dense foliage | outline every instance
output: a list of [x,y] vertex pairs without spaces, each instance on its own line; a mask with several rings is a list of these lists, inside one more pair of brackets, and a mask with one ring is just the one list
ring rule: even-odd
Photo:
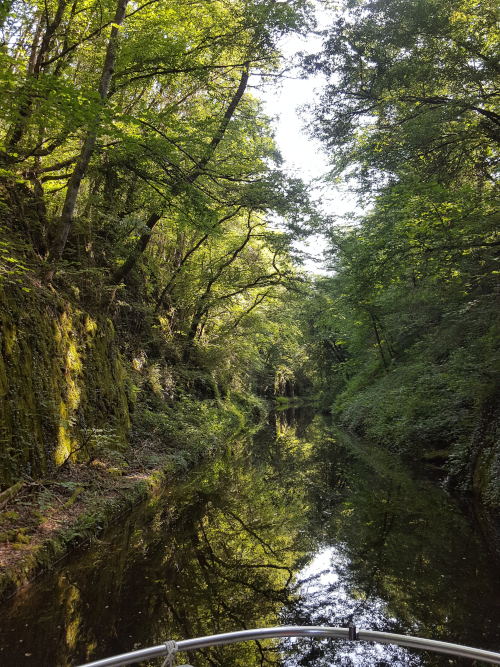
[[[272,84],[281,74],[280,40],[288,34],[306,32],[313,24],[311,5],[305,0],[282,3],[247,0],[148,0],[140,4],[128,0],[14,1],[4,6],[0,19],[0,187],[2,198],[0,280],[6,295],[22,290],[34,297],[27,306],[48,313],[44,298],[56,292],[72,304],[67,313],[90,313],[94,323],[110,318],[118,337],[114,341],[131,368],[129,410],[142,398],[140,387],[163,399],[158,419],[185,390],[216,402],[232,391],[260,390],[267,396],[290,394],[300,342],[299,328],[292,311],[306,280],[292,259],[291,238],[313,213],[303,182],[285,174],[270,123],[251,87]],[[98,428],[82,399],[80,364],[87,366],[78,324],[58,352],[73,385],[60,389],[61,399],[52,397],[51,435],[37,437],[43,458],[51,448],[42,444],[83,412],[89,426]],[[5,372],[1,395],[7,441],[3,457],[19,459],[11,476],[40,467],[28,453],[16,454],[14,442],[28,438],[33,425],[16,418],[23,386]],[[13,312],[4,298],[4,328],[15,341],[2,352],[6,367],[33,354],[18,345],[20,330],[34,342],[36,335],[23,315],[26,305],[21,294]],[[30,384],[57,385],[49,357],[38,361]],[[39,400],[34,389],[26,401],[36,413]],[[281,229],[267,221],[280,217]],[[61,461],[69,454],[65,443]]]
[[[497,432],[500,339],[498,261],[500,122],[497,6],[487,0],[440,3],[433,0],[345,0],[337,7],[320,53],[302,57],[304,74],[322,73],[327,81],[319,101],[310,108],[310,130],[331,157],[330,182],[344,181],[357,192],[364,214],[322,223],[329,241],[328,262],[334,274],[311,283],[295,262],[291,243],[319,225],[304,184],[285,172],[269,123],[251,86],[272,85],[281,75],[280,41],[286,35],[309,32],[315,23],[309,1],[148,0],[142,4],[121,0],[65,0],[14,2],[1,13],[0,152],[3,233],[0,273],[3,289],[48,295],[55,291],[72,302],[72,318],[88,312],[99,322],[110,318],[120,352],[134,370],[122,388],[139,438],[154,432],[172,440],[177,416],[196,411],[189,400],[208,399],[217,407],[231,394],[289,397],[310,392],[313,384],[344,425],[409,454],[448,460],[455,484],[478,488],[493,504],[500,502],[496,481],[500,464]],[[86,408],[72,388],[51,416],[51,434]],[[2,392],[11,446],[25,426],[16,427],[15,390],[7,374]],[[79,354],[80,334],[68,330],[60,351],[66,377],[82,373],[66,359]],[[20,300],[5,321],[16,358],[24,358],[17,335],[24,301]],[[23,454],[16,471],[31,462]],[[215,423],[212,413],[197,426]],[[7,369],[12,348],[3,350]],[[268,220],[282,220],[279,229]]]
[[329,78],[321,98],[312,110],[311,130],[332,157],[332,179],[346,179],[358,192],[363,213],[330,227],[328,259],[335,275],[317,282],[318,298],[310,308],[315,320],[311,334],[322,365],[323,390],[335,399],[335,411],[343,424],[373,436],[376,440],[413,455],[451,449],[451,470],[466,488],[475,481],[490,501],[498,502],[497,474],[500,452],[497,443],[500,335],[499,305],[499,126],[498,9],[496,3],[456,0],[452,2],[379,0],[370,3],[347,0],[326,35],[322,53],[304,59],[306,71],[321,71]]

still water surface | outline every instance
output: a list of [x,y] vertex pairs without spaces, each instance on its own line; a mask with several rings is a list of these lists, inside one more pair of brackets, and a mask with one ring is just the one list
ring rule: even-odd
[[[119,519],[96,539],[70,556],[0,606],[0,666],[5,667],[66,667],[173,639],[180,639],[246,628],[291,624],[339,626],[354,622],[358,627],[417,635],[495,650],[500,650],[500,573],[497,559],[488,549],[474,525],[437,485],[408,470],[390,454],[331,430],[321,416],[303,412],[287,419],[285,414],[271,419],[268,427],[227,449],[225,454],[204,464],[160,496]],[[287,667],[338,665],[347,667],[400,665],[448,667],[473,663],[396,647],[336,641],[290,640],[217,647],[186,656],[193,666],[280,665]]]

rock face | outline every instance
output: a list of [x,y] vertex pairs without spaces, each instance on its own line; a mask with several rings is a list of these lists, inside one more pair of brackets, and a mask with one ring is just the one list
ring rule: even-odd
[[80,456],[88,455],[100,437],[109,448],[126,444],[130,424],[122,361],[115,342],[115,332],[111,321],[103,317],[92,317],[61,297],[34,288],[27,291],[21,287],[0,285],[0,488],[8,487],[25,474],[35,477],[47,474],[78,450]]

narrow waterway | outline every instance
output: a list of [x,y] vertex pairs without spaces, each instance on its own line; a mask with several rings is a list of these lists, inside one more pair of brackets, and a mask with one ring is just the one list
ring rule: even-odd
[[[5,667],[66,667],[171,639],[180,639],[245,628],[290,624],[309,625],[346,625],[411,634],[495,650],[500,650],[500,572],[496,557],[490,553],[472,523],[437,485],[403,466],[394,456],[332,430],[320,415],[305,412],[273,418],[267,428],[232,446],[169,488],[163,495],[123,516],[93,541],[68,557],[0,606],[0,666]],[[195,666],[283,664],[288,667],[329,665],[356,666],[472,664],[466,661],[388,646],[334,641],[304,640],[230,645],[192,654],[185,659]]]

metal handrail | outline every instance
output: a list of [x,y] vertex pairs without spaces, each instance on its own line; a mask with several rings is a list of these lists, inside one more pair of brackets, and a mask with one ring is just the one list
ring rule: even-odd
[[[264,639],[293,637],[341,638],[392,644],[412,648],[423,649],[500,665],[500,653],[493,652],[455,644],[422,638],[382,632],[349,628],[309,626],[285,626],[261,629],[247,630],[195,638],[177,642],[177,651],[182,652],[233,643]],[[79,667],[120,667],[144,660],[165,657],[169,652],[169,648],[163,644],[87,663]]]

